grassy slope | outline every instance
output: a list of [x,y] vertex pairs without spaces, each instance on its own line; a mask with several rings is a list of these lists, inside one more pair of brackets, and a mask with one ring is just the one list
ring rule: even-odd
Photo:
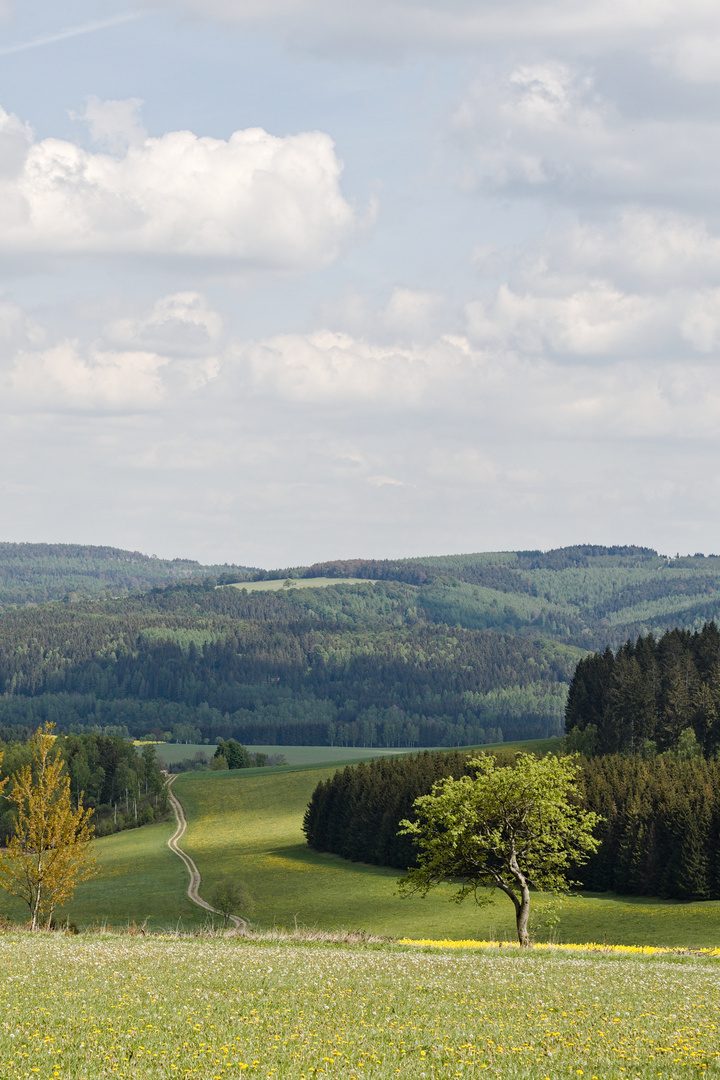
[[[80,926],[105,923],[122,927],[134,921],[140,924],[147,918],[149,928],[165,928],[175,926],[180,919],[182,927],[189,928],[204,925],[206,916],[187,897],[188,874],[179,858],[169,850],[166,842],[176,827],[174,820],[160,823],[102,838],[97,844],[100,854],[98,875],[79,886],[73,899],[58,913],[60,919],[68,918]],[[18,915],[25,915],[19,906],[13,910]]]
[[353,578],[331,578],[318,577],[314,578],[289,579],[273,579],[251,582],[241,582],[226,586],[218,586],[218,588],[235,588],[249,592],[264,592],[287,591],[297,589],[305,589],[322,588],[331,586],[360,584],[366,585],[372,582],[367,579]]
[[[223,877],[241,877],[255,903],[254,920],[261,926],[292,926],[294,922],[321,928],[360,928],[379,935],[433,938],[514,938],[512,905],[501,896],[491,907],[476,909],[468,900],[461,907],[447,902],[448,891],[438,891],[423,899],[400,900],[393,895],[396,871],[345,862],[337,857],[319,855],[305,846],[301,825],[304,808],[317,782],[332,773],[331,766],[183,775],[178,778],[174,790],[184,805],[190,822],[184,845],[199,865],[206,896]],[[720,946],[720,902],[681,904],[605,895],[568,900],[557,935],[560,940],[692,946]]]

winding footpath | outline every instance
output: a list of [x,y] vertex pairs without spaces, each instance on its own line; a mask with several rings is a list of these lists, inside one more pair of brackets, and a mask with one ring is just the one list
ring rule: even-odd
[[[168,841],[168,847],[182,859],[190,875],[190,880],[187,891],[188,898],[198,906],[212,913],[224,916],[222,912],[215,908],[202,898],[199,893],[201,878],[199,871],[193,859],[180,847],[178,842],[184,834],[187,828],[187,820],[182,805],[173,792],[171,787],[174,777],[170,777],[168,781],[168,790],[169,800],[175,815],[177,826],[175,833]],[[234,924],[235,928],[245,931],[247,927],[246,921],[239,916],[229,915],[229,919]]]

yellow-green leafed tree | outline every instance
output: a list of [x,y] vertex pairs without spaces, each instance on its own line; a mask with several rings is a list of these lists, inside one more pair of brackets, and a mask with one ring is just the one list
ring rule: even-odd
[[15,832],[0,859],[0,887],[29,904],[31,929],[36,929],[44,921],[49,925],[55,908],[71,897],[77,884],[94,874],[93,827],[89,821],[93,811],[82,807],[81,799],[75,810],[70,799],[70,779],[61,756],[54,751],[53,724],[47,724],[35,732],[30,741],[31,763],[20,768],[12,777],[12,785],[6,797],[14,808],[16,817]]

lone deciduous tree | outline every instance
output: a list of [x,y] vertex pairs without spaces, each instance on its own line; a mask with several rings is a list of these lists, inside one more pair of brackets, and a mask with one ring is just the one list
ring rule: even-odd
[[29,904],[31,929],[36,929],[44,919],[49,926],[55,908],[72,896],[76,885],[94,874],[94,856],[92,852],[93,828],[89,822],[93,809],[84,809],[80,797],[77,808],[73,808],[70,792],[70,780],[61,757],[54,749],[53,724],[47,724],[30,738],[31,762],[21,767],[12,777],[12,787],[6,797],[14,807],[16,818],[14,834],[0,857],[0,887]]
[[211,897],[211,902],[217,912],[223,915],[225,928],[227,929],[231,915],[239,915],[241,911],[249,915],[252,909],[252,903],[245,887],[241,882],[223,881],[216,887]]
[[400,895],[425,894],[445,880],[463,883],[453,897],[458,903],[471,894],[480,905],[492,902],[492,897],[478,890],[499,888],[515,906],[518,938],[521,946],[529,946],[528,925],[531,887],[555,893],[565,892],[573,883],[567,877],[570,865],[582,863],[600,844],[591,834],[600,816],[578,806],[577,778],[579,767],[574,757],[559,758],[550,756],[540,759],[528,754],[518,755],[515,765],[499,766],[493,756],[482,756],[469,762],[476,770],[475,777],[448,778],[435,783],[431,793],[415,800],[416,821],[402,820],[400,833],[416,837],[420,864],[399,882]]

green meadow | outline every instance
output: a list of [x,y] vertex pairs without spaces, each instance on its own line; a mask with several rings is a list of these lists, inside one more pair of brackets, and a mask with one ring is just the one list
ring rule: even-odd
[[[307,766],[292,769],[254,770],[207,774],[182,774],[175,783],[174,791],[183,804],[190,823],[183,844],[200,869],[206,894],[223,878],[241,878],[254,902],[253,921],[263,928],[304,926],[326,930],[358,928],[379,936],[464,939],[515,939],[514,914],[510,901],[498,894],[491,906],[480,908],[466,900],[461,906],[449,901],[450,888],[437,890],[424,899],[395,897],[397,871],[354,863],[309,850],[301,830],[304,809],[317,782],[331,774],[332,768]],[[720,902],[681,904],[604,895],[571,898],[562,906],[555,938],[568,941],[695,946],[720,946]],[[539,938],[548,938],[541,925],[535,929]],[[535,905],[542,919],[542,898]]]
[[[317,781],[331,775],[336,765],[327,763],[248,770],[180,774],[173,785],[188,817],[188,829],[181,843],[197,864],[202,876],[201,894],[208,899],[219,882],[234,878],[245,884],[253,909],[243,912],[258,930],[302,927],[327,931],[358,929],[385,938],[514,940],[513,906],[499,894],[491,905],[479,908],[468,900],[460,906],[449,901],[450,889],[438,890],[425,898],[401,899],[395,895],[396,870],[352,863],[308,849],[301,828],[305,808]],[[187,899],[187,870],[166,845],[175,822],[164,822],[103,838],[99,843],[98,875],[78,888],[74,898],[57,914],[81,927],[106,925],[119,928],[146,923],[148,929],[197,929],[207,925],[208,916]],[[534,933],[537,940],[693,947],[720,947],[720,902],[683,903],[602,894],[569,897],[555,914],[540,895],[534,899]],[[0,893],[0,911],[19,921],[27,914],[21,905]],[[554,913],[560,922],[550,924]]]
[[314,577],[316,578],[307,578],[269,579],[251,582],[240,582],[225,586],[218,586],[218,588],[233,588],[250,592],[286,591],[298,589],[311,589],[342,585],[375,584],[371,579]]
[[[309,746],[259,745],[247,745],[249,752],[260,752],[268,754],[282,753],[285,757],[288,765],[318,764],[327,762],[341,765],[388,756],[418,752],[407,748],[381,748]],[[215,754],[216,744],[189,744],[155,743],[157,758],[168,765],[194,757],[196,752],[202,751],[209,760]],[[138,750],[142,750],[141,743]]]
[[501,1077],[505,1080],[553,1080],[560,1076],[595,1080],[661,1080],[720,1075],[717,1019],[720,1000],[717,960],[694,957],[616,957],[503,949],[432,951],[394,945],[328,943],[221,938],[33,935],[0,935],[0,1075],[9,1080],[37,1077],[79,1080],[114,1077],[136,1080],[236,1080],[243,1075],[275,1080],[357,1079],[446,1080],[450,1077]]

